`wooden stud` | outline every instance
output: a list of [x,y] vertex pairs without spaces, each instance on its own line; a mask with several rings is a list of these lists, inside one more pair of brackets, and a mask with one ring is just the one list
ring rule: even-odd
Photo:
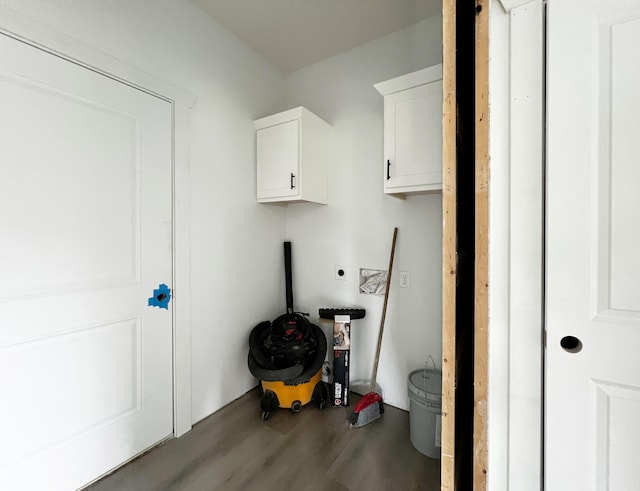
[[488,310],[489,230],[489,50],[489,0],[476,0],[476,14],[475,33],[476,41],[475,74],[475,238],[474,325],[474,404],[473,473],[474,491],[486,491],[488,458],[487,443],[488,361],[488,336],[489,314]]
[[442,410],[441,461],[441,489],[455,491],[455,399],[456,377],[456,173],[457,156],[456,154],[457,122],[456,75],[456,0],[443,0],[443,190],[442,194],[443,204],[443,284],[442,329],[443,350],[442,369]]

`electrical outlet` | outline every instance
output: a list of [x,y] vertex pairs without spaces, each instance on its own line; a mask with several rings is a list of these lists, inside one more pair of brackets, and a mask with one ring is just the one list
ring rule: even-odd
[[410,272],[406,271],[400,271],[399,276],[400,274],[400,287],[407,288],[411,287],[410,286]]
[[347,279],[347,267],[344,265],[336,265],[335,268],[335,279],[337,280],[346,281]]

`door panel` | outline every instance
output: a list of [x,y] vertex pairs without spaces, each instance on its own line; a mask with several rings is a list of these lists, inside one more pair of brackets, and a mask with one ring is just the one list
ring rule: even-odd
[[[13,157],[3,161],[8,178],[1,183],[3,193],[12,195],[11,213],[6,215],[5,226],[15,232],[2,244],[0,290],[2,296],[43,292],[100,285],[106,281],[135,282],[139,279],[139,233],[138,215],[139,157],[137,150],[137,120],[134,116],[77,95],[62,92],[56,87],[41,86],[6,75],[0,75],[0,90],[3,94],[2,109],[9,124],[3,129],[6,140],[2,154]],[[25,101],[29,101],[32,114],[25,114]],[[40,247],[44,238],[47,242],[47,247]],[[56,165],[41,165],[48,160]]]
[[298,179],[300,175],[299,165],[300,159],[300,132],[299,121],[295,120],[257,130],[257,156],[258,166],[257,171],[258,189],[257,198],[266,198],[288,196],[294,196],[299,193],[299,183],[292,187],[292,174]]
[[601,240],[599,261],[603,272],[599,286],[603,294],[599,307],[599,313],[609,312],[613,314],[620,313],[625,317],[631,312],[640,313],[640,297],[633,287],[640,276],[639,237],[629,235],[629,225],[638,224],[640,170],[637,159],[640,154],[640,141],[637,124],[640,120],[640,98],[637,94],[640,81],[640,63],[630,63],[629,47],[640,42],[640,19],[630,19],[626,17],[606,21],[600,28],[602,59],[599,67],[601,83],[600,96],[603,117],[600,123],[601,164],[602,168],[599,193],[602,197],[600,201],[601,213],[605,219],[600,231]]
[[592,385],[595,401],[595,444],[596,476],[595,489],[602,490],[628,490],[637,489],[640,478],[640,469],[637,456],[640,445],[640,426],[637,422],[640,411],[640,388],[636,386],[627,386],[593,380]]
[[0,405],[0,417],[6,428],[0,448],[0,482],[9,489],[69,489],[78,488],[172,434],[172,310],[149,307],[147,300],[160,283],[170,284],[172,275],[171,225],[171,105],[166,101],[40,49],[0,34],[0,160],[3,172],[0,189],[0,387],[10,402]]
[[[127,319],[78,330],[71,333],[21,344],[3,350],[2,368],[21,367],[22,372],[19,377],[7,377],[7,389],[21,403],[9,405],[5,415],[20,428],[20,438],[12,445],[10,454],[2,456],[11,461],[18,461],[36,451],[42,450],[97,426],[107,424],[138,409],[141,404],[139,363],[140,359],[140,319]],[[47,415],[43,415],[43,401],[51,401],[45,405]],[[56,401],[73,401],[73,404],[61,404]],[[95,350],[95,346],[100,346],[105,349]],[[111,356],[114,351],[118,353],[118,357]],[[47,370],[41,369],[45,363]]]
[[385,96],[385,159],[391,159],[390,178],[385,180],[385,189],[409,186],[438,183],[442,182],[441,149],[442,131],[441,118],[432,116],[442,113],[442,81],[438,80],[433,82]]
[[[640,200],[637,189],[640,178],[639,154],[640,102],[640,68],[635,51],[640,44],[640,2],[636,0],[594,1],[556,1],[548,2],[548,92],[547,277],[547,328],[545,489],[624,490],[637,489],[640,479],[640,363],[636,348],[640,345],[640,298],[637,285],[640,269]],[[574,348],[561,345],[564,336],[574,336],[582,343]]]

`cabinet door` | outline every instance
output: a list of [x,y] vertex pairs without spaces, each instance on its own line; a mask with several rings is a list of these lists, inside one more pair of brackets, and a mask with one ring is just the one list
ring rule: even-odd
[[385,96],[385,124],[385,170],[385,192],[415,192],[441,189],[442,174],[442,80],[430,83]]
[[262,129],[257,131],[257,196],[258,200],[262,199],[287,197],[294,198],[299,195],[299,187],[298,183],[300,150],[299,145],[299,121],[295,120]]

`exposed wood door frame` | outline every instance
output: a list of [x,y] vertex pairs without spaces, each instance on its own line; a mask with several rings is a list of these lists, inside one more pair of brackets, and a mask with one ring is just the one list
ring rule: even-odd
[[[476,11],[472,29],[475,40],[472,72],[475,79],[474,147],[476,184],[474,285],[475,345],[474,417],[475,431],[467,437],[472,440],[475,489],[503,490],[538,485],[542,482],[543,357],[544,156],[544,0],[484,0],[466,6],[462,1],[443,0],[444,160],[443,214],[444,218],[443,297],[443,368],[442,489],[456,489],[455,472],[460,460],[469,457],[456,448],[456,408],[457,358],[455,287],[459,273],[456,262],[456,181],[458,107],[456,87],[456,46],[457,4]],[[492,122],[489,129],[488,106],[491,100]],[[491,94],[488,90],[488,66],[491,70]],[[487,203],[492,220],[490,228],[486,210]],[[494,43],[489,44],[489,26]],[[490,157],[491,179],[488,174]],[[492,358],[488,357],[490,343]]]
[[483,490],[487,489],[488,392],[489,322],[488,294],[489,280],[489,171],[490,158],[489,147],[489,0],[476,0],[475,14],[476,18],[475,29],[476,50],[475,55],[475,211],[474,312],[474,405],[473,472],[474,490]]
[[455,490],[455,432],[456,344],[455,318],[456,300],[456,140],[456,44],[456,0],[443,0],[443,184],[443,283],[442,342],[442,411],[441,490]]
[[[469,486],[471,479],[475,490],[486,490],[487,460],[488,316],[489,159],[489,107],[488,90],[489,58],[489,0],[478,0],[473,4],[463,1],[443,0],[443,281],[443,360],[441,489],[452,490]],[[471,408],[473,421],[471,433],[467,424],[461,425]],[[473,239],[465,238],[470,226],[473,230]],[[469,93],[469,77],[472,77],[472,97]],[[474,312],[470,320],[461,312]],[[470,182],[473,196],[468,196]]]

